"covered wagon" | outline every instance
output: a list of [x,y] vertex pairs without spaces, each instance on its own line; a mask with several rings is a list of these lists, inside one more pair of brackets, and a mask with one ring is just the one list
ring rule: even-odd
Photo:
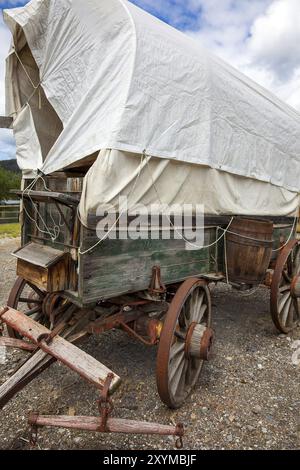
[[[0,389],[1,406],[55,360],[60,360],[102,390],[102,422],[82,418],[30,416],[31,425],[61,425],[101,431],[133,431],[169,433],[181,436],[182,427],[129,426],[109,422],[109,396],[120,382],[118,376],[73,345],[85,336],[119,328],[146,345],[157,346],[157,385],[160,399],[171,408],[180,407],[196,384],[212,343],[210,283],[227,282],[240,289],[249,289],[261,284],[270,288],[272,319],[283,334],[296,327],[299,320],[300,254],[295,235],[299,202],[300,162],[300,114],[273,95],[201,47],[198,43],[124,0],[33,0],[24,7],[4,11],[4,18],[12,33],[13,41],[7,60],[6,86],[7,116],[11,118],[17,145],[17,161],[23,172],[22,188],[17,193],[21,200],[22,245],[15,253],[18,279],[1,314],[10,337],[1,337],[2,344],[17,346],[33,351],[25,363]],[[182,208],[190,209],[190,230],[194,233],[201,229],[201,242],[187,237],[182,229]]]

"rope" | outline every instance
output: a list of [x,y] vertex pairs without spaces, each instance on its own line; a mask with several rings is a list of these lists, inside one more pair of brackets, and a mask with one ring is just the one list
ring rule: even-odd
[[40,84],[40,83],[37,85],[35,85],[28,72],[25,66],[20,58],[20,57],[15,48],[13,48],[14,52],[22,67],[26,75],[32,86],[35,90],[39,88]]
[[272,252],[276,252],[280,251],[288,244],[291,239],[292,235],[297,224],[298,224],[299,218],[300,217],[296,216],[293,224],[292,229],[288,238],[284,245],[281,246],[277,249],[273,249]]
[[[223,230],[223,234],[219,237],[212,243],[208,245],[204,246],[200,246],[190,242],[179,232],[167,214],[167,219],[168,219],[175,232],[179,235],[182,240],[189,245],[194,247],[198,249],[206,249],[211,247],[219,243],[220,240],[224,237],[231,225],[233,221],[234,217],[232,217],[226,229],[222,229],[221,227],[216,227],[219,229]],[[163,205],[153,177],[153,175],[150,168],[149,162],[147,159],[147,164],[150,175],[151,176],[152,184],[155,190],[158,199],[160,204]],[[145,150],[143,154],[147,154]]]
[[21,65],[29,81],[33,88],[33,91],[25,103],[18,109],[14,112],[8,115],[12,117],[15,115],[20,113],[30,102],[32,98],[35,94],[38,89],[39,91],[39,99],[38,97],[39,109],[43,108],[42,107],[42,102],[41,98],[40,87],[42,83],[42,78],[40,81],[37,85],[34,83],[29,74],[18,53],[14,47],[13,51]]
[[[49,235],[52,241],[55,242],[59,236],[61,232],[60,228],[65,224],[61,224],[61,217],[59,213],[59,226],[55,221],[52,215],[52,211],[50,207],[50,216],[54,225],[51,230],[47,225],[43,217],[40,213],[37,206],[34,202],[32,198],[30,197],[30,193],[33,187],[39,179],[42,179],[45,189],[45,190],[50,192],[50,188],[47,188],[46,183],[42,176],[38,175],[22,192],[22,204],[25,212],[28,217],[35,225],[38,231],[43,234]],[[35,211],[36,214],[39,218],[44,226],[45,230],[41,229],[38,224],[36,220],[29,214],[24,203],[24,198],[25,194],[27,194]]]
[[[124,209],[124,210],[120,212],[119,216],[115,221],[110,228],[102,238],[96,243],[85,251],[81,251],[81,247],[79,250],[79,255],[84,255],[92,251],[104,241],[105,241],[113,229],[114,229],[124,213],[126,209]],[[141,174],[142,166],[145,156],[144,152],[141,156],[141,159],[138,173],[133,186],[130,191],[128,198],[129,199],[134,191],[137,183]],[[80,216],[78,211],[78,216],[81,223],[81,221]]]
[[228,266],[227,251],[226,234],[225,232],[224,243],[224,254],[225,270],[226,278],[226,282],[229,286],[230,282],[229,284]]

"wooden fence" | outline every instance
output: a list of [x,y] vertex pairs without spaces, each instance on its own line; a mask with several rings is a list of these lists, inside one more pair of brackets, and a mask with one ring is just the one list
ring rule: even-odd
[[6,224],[15,223],[19,222],[19,214],[20,208],[19,204],[14,204],[16,205],[0,205],[0,224]]

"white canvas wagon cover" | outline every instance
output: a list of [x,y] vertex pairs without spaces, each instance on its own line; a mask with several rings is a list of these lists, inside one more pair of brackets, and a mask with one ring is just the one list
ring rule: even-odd
[[15,117],[14,127],[17,143],[17,155],[20,166],[25,170],[40,169],[46,174],[68,167],[96,152],[107,149],[139,155],[145,151],[154,157],[198,165],[231,175],[257,180],[279,188],[277,204],[282,208],[276,212],[285,213],[284,202],[296,209],[300,184],[300,113],[204,49],[195,41],[124,0],[33,0],[24,7],[4,11],[4,17],[14,36],[14,45],[7,60],[7,79],[6,83],[7,113]]

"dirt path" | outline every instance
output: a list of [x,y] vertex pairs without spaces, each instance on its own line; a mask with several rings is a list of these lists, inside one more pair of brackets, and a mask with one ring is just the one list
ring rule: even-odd
[[[262,288],[254,294],[245,297],[225,286],[219,286],[212,290],[213,302],[213,326],[216,332],[216,341],[212,359],[206,366],[194,393],[180,410],[170,412],[160,401],[156,390],[155,377],[156,350],[137,343],[118,331],[108,333],[98,337],[92,337],[83,343],[82,348],[100,360],[123,378],[123,384],[114,396],[115,416],[168,423],[173,421],[186,423],[187,431],[183,446],[187,449],[294,449],[299,447],[299,412],[300,406],[299,367],[293,365],[291,359],[295,340],[300,338],[300,328],[289,337],[278,336],[272,323],[269,312],[269,292]],[[26,422],[27,410],[38,410],[43,413],[76,414],[97,415],[95,390],[62,365],[55,364],[24,390],[0,412],[0,449],[28,448],[28,428]],[[171,449],[174,441],[169,438],[111,435],[100,435],[51,429],[39,431],[39,448],[47,449]],[[15,277],[15,261],[9,254],[17,247],[17,240],[0,240],[0,305],[5,303]],[[24,355],[18,351],[8,352],[6,364],[0,366],[0,382],[4,381],[12,372]]]

